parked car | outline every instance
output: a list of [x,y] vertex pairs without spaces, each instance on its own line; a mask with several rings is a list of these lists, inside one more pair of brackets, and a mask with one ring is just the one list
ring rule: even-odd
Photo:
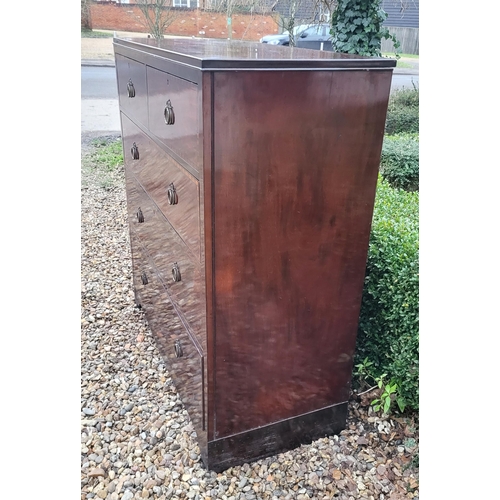
[[[305,39],[306,38],[317,35],[324,32],[323,26],[328,27],[327,33],[330,27],[328,24],[315,25],[311,24],[306,24],[304,25],[298,25],[293,28],[293,32],[295,36],[296,43],[303,34]],[[261,38],[260,41],[262,43],[266,43],[274,45],[289,45],[289,31],[285,30],[283,33],[275,35],[268,35]]]
[[296,39],[296,46],[300,48],[314,49],[318,50],[333,51],[330,32],[331,28],[330,24],[326,23],[309,27],[300,33]]

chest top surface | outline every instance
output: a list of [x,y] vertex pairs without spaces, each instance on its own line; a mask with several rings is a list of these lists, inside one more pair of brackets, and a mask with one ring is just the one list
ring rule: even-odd
[[377,57],[369,57],[333,52],[234,40],[173,38],[159,40],[144,38],[114,38],[115,51],[121,47],[126,47],[149,53],[203,70],[254,69],[388,69],[396,66],[396,59]]

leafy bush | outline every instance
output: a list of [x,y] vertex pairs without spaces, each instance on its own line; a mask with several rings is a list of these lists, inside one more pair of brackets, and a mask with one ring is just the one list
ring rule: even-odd
[[381,159],[380,171],[384,179],[388,181],[392,187],[399,188],[409,191],[418,191],[419,185],[419,139],[417,134],[402,134],[391,136],[385,136],[382,150]]
[[403,133],[419,133],[419,89],[415,85],[412,89],[406,88],[397,89],[392,92],[389,100],[385,128],[386,135],[393,135]]
[[408,192],[393,188],[379,175],[374,215],[372,226],[360,317],[355,362],[369,367],[370,376],[374,379],[387,373],[387,379],[396,383],[398,395],[402,400],[406,408],[417,410],[419,405],[419,366],[418,362],[419,334],[418,316],[419,312],[419,289],[418,192]]

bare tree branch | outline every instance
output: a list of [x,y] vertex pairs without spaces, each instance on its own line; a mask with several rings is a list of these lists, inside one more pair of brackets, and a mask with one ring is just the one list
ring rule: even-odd
[[152,37],[156,39],[162,39],[166,30],[179,16],[182,11],[175,9],[172,5],[172,0],[136,0],[137,5],[143,15],[144,19],[142,20]]

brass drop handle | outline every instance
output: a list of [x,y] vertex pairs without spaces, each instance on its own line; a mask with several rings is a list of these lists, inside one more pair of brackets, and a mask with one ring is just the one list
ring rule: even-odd
[[130,98],[134,98],[135,96],[135,89],[133,83],[131,79],[129,79],[129,81],[127,85],[128,97]]
[[177,262],[175,262],[172,269],[173,281],[176,282],[180,282],[181,280],[181,275],[180,270],[178,266]]
[[175,357],[179,358],[183,356],[183,352],[181,344],[179,340],[176,340],[174,344]]
[[131,149],[131,153],[134,160],[138,160],[139,158],[139,151],[137,146],[135,142],[134,142]]
[[168,125],[173,125],[175,122],[175,115],[173,107],[171,103],[170,99],[166,101],[166,105],[164,111],[164,115],[165,123]]
[[178,195],[177,195],[175,187],[173,183],[171,183],[168,188],[167,192],[167,196],[169,205],[176,205],[178,202]]
[[140,207],[139,206],[137,213],[138,222],[140,223],[144,223],[145,219],[144,220],[144,216]]
[[143,272],[141,276],[141,280],[143,284],[143,285],[147,285],[148,283],[148,278],[146,272]]

